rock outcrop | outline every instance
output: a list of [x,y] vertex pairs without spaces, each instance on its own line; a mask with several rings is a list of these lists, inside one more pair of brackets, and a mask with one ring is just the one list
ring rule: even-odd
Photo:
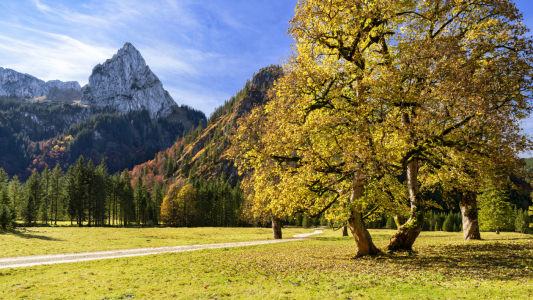
[[146,109],[149,113],[152,119],[167,117],[172,113],[172,107],[177,105],[173,99],[163,87],[162,83],[146,64],[146,63],[139,51],[131,43],[126,43],[113,57],[102,64],[95,66],[89,79],[89,83],[82,96],[81,103],[86,105],[104,107],[109,106],[123,113],[130,111],[136,111]]
[[13,95],[20,97],[26,97],[35,98],[47,95],[52,88],[57,88],[61,90],[66,90],[70,89],[77,90],[82,89],[78,82],[74,81],[64,82],[57,80],[53,80],[46,82],[28,74],[24,74],[13,70],[0,67],[0,96]]
[[46,99],[48,100],[65,101],[69,101],[80,100],[82,95],[81,91],[78,89],[71,89],[73,88],[65,89],[61,89],[57,87],[52,87],[48,93]]

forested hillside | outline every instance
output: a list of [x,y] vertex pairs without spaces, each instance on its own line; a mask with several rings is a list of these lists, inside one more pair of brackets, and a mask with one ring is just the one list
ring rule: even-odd
[[236,121],[256,106],[268,102],[267,91],[282,74],[282,69],[278,66],[270,66],[260,70],[252,79],[247,81],[242,89],[233,97],[215,110],[208,120],[206,128],[202,125],[191,130],[181,139],[165,151],[159,152],[154,159],[133,168],[133,175],[134,179],[142,174],[166,180],[172,178],[194,179],[201,178],[205,180],[217,179],[224,173],[228,182],[235,186],[240,179],[237,169],[234,165],[234,159],[228,156],[227,151],[230,146],[228,136],[236,125]]
[[32,103],[24,99],[0,97],[0,166],[10,175],[18,175],[21,180],[26,180],[35,168],[41,172],[47,166],[53,167],[58,163],[66,170],[81,154],[98,162],[105,157],[110,171],[115,172],[131,167],[152,157],[159,151],[171,145],[178,138],[182,136],[184,131],[201,121],[207,122],[204,114],[187,106],[174,107],[171,115],[164,119],[152,120],[145,111],[121,114],[110,108],[101,108],[85,107],[58,102]]

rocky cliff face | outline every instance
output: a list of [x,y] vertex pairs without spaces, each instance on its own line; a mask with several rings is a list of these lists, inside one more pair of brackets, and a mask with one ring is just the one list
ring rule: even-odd
[[82,89],[78,82],[74,81],[64,82],[57,80],[53,80],[46,82],[30,75],[21,73],[10,69],[5,69],[0,67],[0,96],[11,95],[15,95],[19,97],[27,97],[34,98],[41,97],[48,94],[50,90],[55,87],[61,90],[71,89],[76,90]]
[[61,89],[57,87],[52,87],[48,93],[46,98],[49,100],[64,101],[69,101],[80,100],[81,98],[82,93],[78,90],[70,88],[68,89]]
[[84,91],[82,96],[81,103],[87,105],[103,107],[108,106],[124,113],[131,111],[148,110],[151,118],[155,119],[169,116],[172,112],[172,108],[176,104],[167,91],[163,89],[163,85],[156,75],[149,68],[139,51],[131,43],[126,43],[113,57],[105,62],[94,67],[90,77],[88,86]]

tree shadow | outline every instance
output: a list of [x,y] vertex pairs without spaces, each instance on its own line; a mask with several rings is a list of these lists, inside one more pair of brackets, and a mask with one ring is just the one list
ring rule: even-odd
[[476,279],[509,280],[519,278],[531,278],[533,274],[530,268],[533,266],[533,256],[530,255],[533,245],[527,244],[521,244],[507,243],[503,241],[496,242],[492,240],[492,243],[482,243],[462,245],[450,245],[428,246],[419,253],[407,256],[395,255],[391,255],[385,260],[392,264],[394,267],[401,268],[407,265],[429,273],[438,273],[443,275],[460,276]]
[[28,239],[37,239],[51,241],[64,241],[61,239],[53,238],[51,237],[33,234],[21,232],[17,230],[9,229],[11,230],[8,230],[0,231],[0,235],[11,234],[21,238]]

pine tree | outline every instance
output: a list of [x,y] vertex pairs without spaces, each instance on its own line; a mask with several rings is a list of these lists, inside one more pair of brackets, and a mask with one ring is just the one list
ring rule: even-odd
[[306,228],[310,228],[311,226],[311,221],[309,217],[308,216],[304,216],[302,223],[302,227]]
[[94,164],[91,158],[87,164],[85,172],[86,199],[88,219],[88,226],[91,226],[95,218],[94,214],[95,202],[95,196],[97,187],[95,183],[95,169]]
[[505,191],[497,189],[497,188],[489,184],[484,190],[482,194],[478,196],[479,208],[479,216],[480,230],[487,231],[493,231],[505,229],[510,230],[514,230],[514,218],[513,205],[508,202],[509,196]]
[[26,183],[25,187],[26,189],[26,197],[24,205],[22,212],[22,215],[28,226],[30,226],[36,222],[38,215],[38,211],[40,204],[42,200],[42,188],[38,171],[34,170],[32,174]]
[[135,212],[134,197],[134,192],[132,187],[128,169],[125,169],[122,174],[121,183],[123,188],[121,200],[121,206],[123,214],[123,222],[124,226],[128,226],[132,222],[136,220]]
[[60,210],[60,200],[62,196],[63,192],[63,187],[62,183],[63,179],[63,171],[58,162],[53,171],[50,181],[50,185],[49,194],[51,210],[51,217],[54,221],[54,225],[57,225],[58,214]]
[[15,209],[9,197],[6,184],[2,187],[0,187],[0,227],[4,230],[8,229],[12,224],[15,220],[16,216]]
[[1,188],[8,185],[7,184],[9,179],[9,177],[8,175],[3,168],[0,168],[0,188]]
[[108,175],[107,166],[103,158],[95,171],[93,180],[93,184],[94,192],[93,190],[94,206],[94,221],[96,226],[101,226],[105,225],[107,200],[108,186]]
[[526,233],[527,230],[525,217],[523,212],[521,209],[517,209],[515,206],[515,231],[521,233]]
[[70,218],[72,226],[73,219],[77,219],[77,203],[78,199],[77,198],[78,190],[75,171],[74,167],[70,166],[66,174],[65,179],[65,198],[67,205],[67,212]]
[[73,199],[74,201],[76,215],[77,221],[78,226],[82,226],[86,216],[85,211],[86,206],[88,201],[87,192],[87,174],[85,162],[83,156],[80,156],[76,164],[74,172],[75,176],[75,186],[77,190],[74,194],[75,198]]
[[156,182],[153,189],[152,194],[152,199],[154,211],[154,223],[157,224],[159,223],[161,211],[161,205],[163,201],[163,195],[159,182]]
[[51,170],[49,166],[46,166],[41,175],[42,185],[43,201],[41,202],[39,212],[41,220],[43,224],[48,224],[49,214],[50,201],[49,196],[50,183],[52,174]]
[[10,182],[8,187],[9,195],[10,199],[12,200],[16,215],[16,216],[20,216],[20,214],[22,207],[22,200],[23,196],[20,183],[16,174]]
[[443,224],[443,231],[452,232],[454,231],[454,224],[453,217],[453,213],[449,213],[446,217]]

